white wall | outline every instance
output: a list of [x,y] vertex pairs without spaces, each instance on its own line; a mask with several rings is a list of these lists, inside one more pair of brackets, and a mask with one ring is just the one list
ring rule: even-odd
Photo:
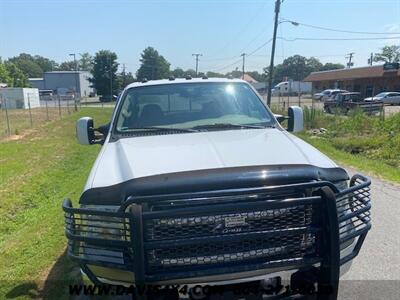
[[20,108],[27,109],[29,108],[29,101],[30,103],[30,107],[33,108],[40,107],[39,90],[35,88],[2,88],[0,91],[0,97],[2,100],[2,108],[6,107],[5,106],[5,100],[6,98],[7,108],[10,109],[16,109]]

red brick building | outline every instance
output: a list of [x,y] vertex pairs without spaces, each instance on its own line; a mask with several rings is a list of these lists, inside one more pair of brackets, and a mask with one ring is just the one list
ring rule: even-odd
[[362,96],[367,97],[378,94],[379,92],[386,91],[400,91],[400,70],[398,67],[393,69],[387,69],[382,65],[374,66],[355,68],[334,70],[330,71],[314,72],[305,78],[304,81],[312,82],[314,92],[321,91],[325,89],[336,88],[344,89],[350,91],[357,92],[361,92]]

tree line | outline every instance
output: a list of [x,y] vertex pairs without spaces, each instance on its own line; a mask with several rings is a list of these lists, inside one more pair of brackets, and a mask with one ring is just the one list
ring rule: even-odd
[[[84,70],[92,73],[91,83],[100,95],[116,94],[128,84],[135,81],[163,79],[172,76],[176,78],[201,76],[214,77],[227,77],[240,78],[242,73],[238,68],[226,73],[221,73],[209,71],[196,73],[193,69],[184,70],[180,68],[171,69],[171,64],[154,47],[148,47],[143,50],[140,59],[140,66],[135,75],[124,70],[118,72],[119,65],[117,53],[107,50],[100,50],[93,56],[89,53],[81,53],[76,61],[72,60],[66,61],[59,64],[53,60],[39,55],[33,55],[22,53],[3,62],[0,57],[0,83],[5,83],[11,87],[25,87],[29,86],[28,78],[36,78],[43,77],[43,72],[54,71],[65,71]],[[345,66],[337,63],[322,63],[315,57],[306,57],[299,55],[293,55],[274,67],[274,84],[282,81],[287,78],[298,81],[303,79],[312,72],[341,69]],[[380,53],[375,53],[374,62],[400,62],[400,46],[394,45],[383,47]],[[269,68],[265,67],[261,73],[256,71],[245,72],[259,82],[267,82]]]

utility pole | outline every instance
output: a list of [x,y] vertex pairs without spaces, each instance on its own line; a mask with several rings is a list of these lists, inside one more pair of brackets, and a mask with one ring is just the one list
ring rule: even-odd
[[123,78],[123,88],[125,88],[126,84],[126,78],[125,67],[125,63],[121,64],[123,65],[123,72],[122,70]]
[[348,54],[349,55],[345,57],[348,59],[347,67],[350,68],[355,64],[353,62],[352,64],[352,59],[355,53],[353,52],[352,52]]
[[276,0],[275,5],[275,15],[274,28],[272,44],[271,56],[269,70],[268,86],[267,101],[267,105],[270,106],[271,104],[271,100],[272,92],[271,90],[273,77],[274,61],[275,49],[276,43],[276,39],[278,24],[279,13],[280,11],[281,0]]
[[373,63],[373,52],[372,54],[371,52],[370,57],[368,60],[368,63],[371,67]]
[[195,53],[191,55],[197,57],[195,58],[196,60],[196,67],[195,69],[196,73],[196,77],[198,74],[198,66],[199,56],[203,56],[203,55],[199,53]]
[[243,57],[242,66],[242,78],[244,81],[245,71],[245,59],[246,53],[242,53],[241,56]]
[[77,107],[78,89],[78,80],[77,76],[79,77],[77,61],[76,60],[76,55],[77,54],[73,53],[68,55],[73,56],[74,60],[75,72],[74,77],[75,75],[75,84],[74,105],[74,109],[76,113],[77,111]]
[[111,54],[110,52],[109,59],[110,75],[110,101],[114,100],[113,99],[112,84],[112,65],[111,58]]

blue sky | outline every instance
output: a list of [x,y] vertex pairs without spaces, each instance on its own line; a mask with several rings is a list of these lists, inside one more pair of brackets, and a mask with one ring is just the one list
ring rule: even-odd
[[[153,46],[171,63],[171,67],[194,68],[194,59],[190,54],[198,52],[203,54],[199,67],[200,71],[212,70],[225,72],[241,66],[240,57],[241,52],[250,53],[272,37],[274,10],[274,0],[173,0],[155,1],[111,0],[0,0],[0,56],[4,59],[23,52],[42,55],[53,59],[59,62],[69,60],[68,53],[96,52],[101,49],[109,49],[116,52],[120,63],[125,63],[128,70],[135,72],[139,66],[140,53],[146,46]],[[318,30],[303,26],[294,26],[289,23],[281,23],[277,35],[289,39],[301,37],[314,38],[395,37],[394,32],[400,33],[400,0],[284,0],[281,10],[281,18],[293,20],[306,24],[344,30],[376,32],[388,32],[383,35],[348,34]],[[356,66],[366,65],[370,52],[376,52],[385,44],[400,44],[400,37],[394,40],[334,41],[289,41],[277,40],[276,63],[281,62],[284,58],[294,54],[317,57],[323,62],[336,62],[345,63],[345,53],[355,52],[354,61]],[[247,58],[246,70],[260,70],[268,64],[272,44],[268,44]]]

